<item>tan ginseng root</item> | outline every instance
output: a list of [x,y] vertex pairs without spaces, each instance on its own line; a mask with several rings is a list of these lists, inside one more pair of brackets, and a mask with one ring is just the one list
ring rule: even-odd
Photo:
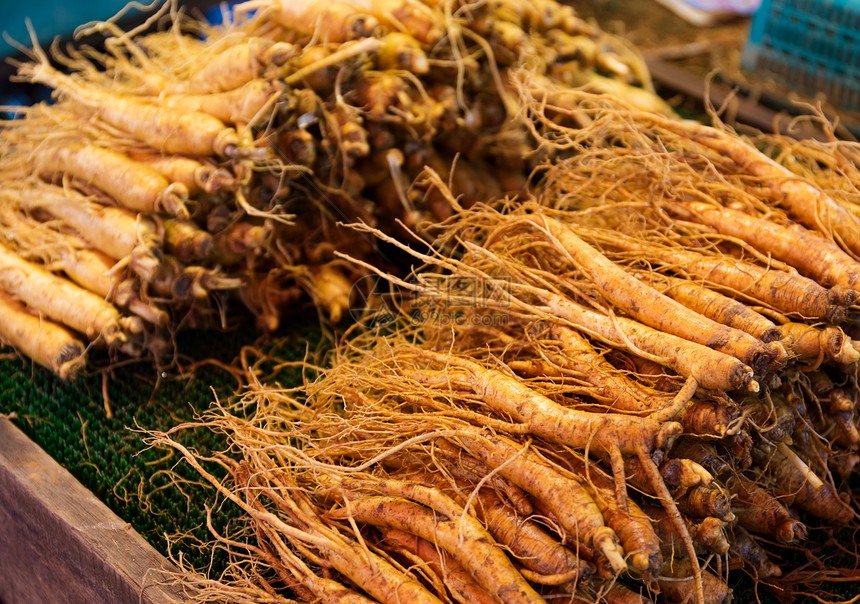
[[99,145],[84,142],[52,141],[37,146],[28,156],[37,172],[46,178],[59,174],[68,174],[96,187],[108,194],[119,206],[145,214],[161,212],[188,219],[190,215],[185,205],[189,193],[184,184],[169,181],[157,170],[146,164],[138,162],[121,153]]
[[[663,573],[657,579],[663,600],[666,604],[684,603],[689,602],[690,593],[694,586],[694,580],[692,566],[686,557],[675,561],[664,569]],[[702,574],[704,579],[704,604],[726,604],[732,601],[732,590],[724,580],[705,569]]]
[[218,232],[214,236],[212,255],[211,260],[217,264],[228,265],[234,265],[239,263],[256,252],[265,248],[267,239],[271,236],[273,230],[271,224],[258,225],[247,222],[235,222],[230,226]]
[[[726,401],[706,401],[693,399],[681,410],[672,402],[676,395],[651,388],[630,378],[613,367],[602,355],[598,354],[587,340],[574,330],[562,325],[555,325],[550,328],[550,333],[559,345],[559,352],[540,349],[540,354],[557,366],[572,371],[598,390],[593,393],[587,390],[584,395],[608,401],[607,407],[611,410],[641,414],[655,420],[665,420],[674,419],[682,424],[685,432],[723,436],[737,430],[742,422],[742,414]],[[513,369],[528,365],[529,361],[507,363]],[[553,371],[546,363],[531,360],[531,364]]]
[[[723,555],[729,551],[730,545],[726,531],[729,523],[714,517],[707,517],[697,522],[689,518],[685,518],[689,533],[694,537],[697,552],[703,557],[712,554]],[[658,507],[649,505],[643,509],[650,519],[661,543],[661,550],[664,560],[668,562],[677,558],[684,558],[686,553],[682,537],[676,530],[674,525],[663,509]]]
[[597,551],[605,557],[616,574],[627,568],[623,555],[623,551],[617,544],[618,537],[612,529],[606,525],[599,509],[590,495],[577,480],[565,475],[544,461],[533,452],[509,440],[473,429],[474,434],[457,438],[462,448],[485,463],[514,484],[529,493],[547,509],[575,542],[579,542]]
[[590,448],[602,452],[619,451],[626,454],[635,454],[640,451],[652,451],[667,447],[679,433],[680,426],[672,422],[665,422],[610,413],[595,413],[576,410],[558,404],[507,373],[486,367],[468,358],[407,346],[392,349],[405,358],[411,357],[428,361],[436,368],[410,369],[403,365],[394,372],[425,386],[444,390],[452,388],[473,392],[492,410],[524,425],[528,432],[554,442],[558,442],[580,449]]
[[803,510],[836,526],[842,526],[857,518],[857,514],[850,505],[841,499],[837,491],[829,481],[823,481],[786,443],[781,443],[776,447],[760,445],[752,450],[753,459],[772,477],[770,488],[779,496],[785,505],[794,505]]
[[[692,569],[681,539],[662,509],[650,507],[646,511],[653,520],[655,528],[662,544],[662,552],[666,562],[657,580],[663,599],[669,603],[681,603],[690,601],[690,593],[693,587]],[[712,554],[725,555],[731,547],[724,531],[724,523],[714,518],[707,518],[697,525],[690,523],[689,530],[695,537],[696,543],[703,555]],[[730,602],[732,590],[725,581],[705,568],[703,572],[705,602],[709,604],[722,604]]]
[[814,369],[826,361],[833,361],[845,365],[850,365],[860,360],[860,352],[852,344],[852,340],[837,326],[830,325],[824,326],[817,326],[794,322],[788,322],[779,326],[782,341],[792,357],[799,361],[809,362],[809,367]]
[[806,538],[806,527],[792,515],[780,499],[772,494],[769,489],[758,485],[743,474],[735,471],[727,461],[717,454],[716,449],[709,443],[684,437],[677,441],[673,450],[674,454],[692,459],[710,470],[713,475],[719,477],[726,486],[731,496],[731,508],[739,525],[752,532],[764,535],[786,544]]
[[382,536],[381,547],[397,552],[401,550],[413,556],[426,563],[439,580],[443,583],[454,599],[462,604],[493,604],[497,601],[470,576],[468,572],[449,555],[431,542],[407,532],[396,529],[388,528],[382,530]]
[[677,418],[687,434],[716,438],[736,435],[744,427],[748,412],[747,408],[728,397],[717,394],[708,399],[693,399],[690,403]]
[[[552,340],[538,340],[527,351],[536,358],[523,359],[521,351],[514,359],[504,361],[515,373],[535,379],[544,378],[554,383],[579,385],[584,382],[594,388],[581,387],[571,390],[572,394],[593,398],[601,403],[600,407],[662,420],[674,419],[682,424],[685,432],[722,436],[733,434],[743,424],[743,414],[726,396],[714,395],[711,400],[699,400],[694,398],[682,409],[672,403],[683,390],[676,378],[660,373],[665,384],[659,389],[653,384],[635,379],[636,369],[628,367],[623,372],[607,361],[604,354],[598,353],[587,339],[575,330],[563,325],[553,325],[549,330]],[[515,338],[497,332],[492,335],[508,348],[517,343]]]
[[539,603],[544,601],[514,568],[504,553],[479,523],[467,515],[454,519],[441,519],[431,510],[416,503],[395,497],[365,496],[347,504],[342,508],[329,511],[326,516],[333,519],[349,519],[359,523],[397,529],[418,536],[444,550],[466,568],[479,584],[500,603],[530,602]]
[[448,31],[449,23],[439,5],[433,2],[425,3],[406,0],[344,0],[348,3],[360,8],[364,8],[393,30],[405,31],[418,40],[431,47],[438,42]]
[[823,370],[816,370],[806,374],[809,380],[808,385],[801,383],[803,388],[807,391],[807,397],[813,404],[807,403],[807,407],[811,406],[819,411],[815,416],[821,415],[813,420],[819,431],[828,435],[830,441],[850,451],[856,451],[860,445],[860,431],[857,426],[856,417],[857,396],[835,385],[830,377]]
[[651,271],[636,271],[635,276],[649,284],[660,292],[699,313],[717,322],[748,333],[765,343],[781,339],[780,329],[770,320],[741,302],[707,288],[700,283]]
[[584,560],[580,560],[574,552],[557,540],[534,520],[518,514],[490,489],[482,489],[477,496],[479,516],[483,518],[497,542],[506,546],[523,567],[519,570],[530,582],[545,585],[563,585],[567,588],[575,585],[578,580],[588,579],[594,568]]
[[846,209],[856,215],[860,198],[857,184],[860,180],[860,154],[857,149],[856,141],[845,135],[842,125],[834,123],[817,109],[813,119],[822,130],[826,138],[822,140],[811,138],[794,138],[778,134],[760,135],[752,143],[770,157],[796,174],[812,181],[823,191],[843,204]]
[[785,396],[783,390],[765,391],[762,399],[749,398],[741,403],[748,415],[750,425],[767,441],[775,443],[784,442],[790,438],[798,420],[798,407],[789,403]]
[[125,343],[130,335],[144,330],[139,318],[123,317],[111,303],[65,279],[47,271],[39,265],[24,260],[4,246],[0,246],[0,288],[11,294],[34,310],[43,313],[54,321],[84,334],[92,340],[102,336],[107,345]]
[[638,280],[608,259],[596,249],[585,242],[565,223],[546,215],[532,214],[521,219],[513,216],[507,218],[509,226],[513,226],[521,220],[530,222],[552,242],[571,264],[581,271],[600,293],[617,308],[642,323],[663,332],[710,347],[735,357],[752,367],[756,374],[764,374],[780,366],[784,359],[785,353],[778,344],[765,344],[747,333],[716,322],[690,309]]
[[619,233],[602,232],[595,229],[586,234],[579,232],[587,239],[593,239],[608,247],[663,266],[684,277],[701,281],[709,287],[714,287],[730,295],[752,300],[793,316],[838,323],[844,320],[846,309],[858,299],[855,292],[839,288],[826,289],[811,279],[799,275],[757,265],[750,262],[725,255],[709,255],[677,246],[660,245],[638,240]]
[[[439,452],[433,451],[434,464],[442,471],[435,474],[427,471],[426,455],[410,457],[406,466],[398,466],[398,473],[422,484],[433,484],[440,488],[451,488],[453,482],[461,504],[473,498],[475,512],[499,544],[507,548],[517,563],[521,565],[520,572],[532,583],[543,585],[559,585],[574,591],[579,582],[588,580],[594,572],[594,567],[556,539],[532,517],[534,509],[526,494],[503,478],[494,476],[490,467],[467,455],[460,448],[440,442],[434,443],[439,446]],[[579,551],[583,546],[578,543],[573,546]]]
[[[678,508],[686,515],[697,518],[715,517],[730,523],[735,519],[731,509],[729,493],[717,483],[707,471],[692,460],[680,458],[669,458],[660,463],[658,471]],[[651,483],[650,477],[637,459],[631,457],[623,460],[627,479],[631,485],[645,493],[653,496],[657,495]]]
[[741,239],[760,251],[788,264],[825,287],[839,286],[847,289],[860,290],[860,265],[834,242],[797,224],[784,226],[741,211],[703,202],[663,203],[665,209],[679,217],[709,226],[723,234]]
[[277,81],[258,79],[249,82],[237,89],[217,93],[166,95],[159,98],[162,105],[174,111],[197,112],[211,116],[227,124],[245,126],[259,122],[274,105],[284,92],[284,86]]
[[98,251],[85,248],[74,249],[69,246],[57,247],[54,253],[60,259],[53,264],[59,266],[66,275],[83,288],[111,301],[121,278],[111,273],[117,264],[113,259]]
[[83,249],[71,250],[64,248],[59,251],[61,258],[60,266],[65,273],[80,286],[124,308],[151,324],[164,327],[169,323],[169,314],[155,302],[141,299],[138,292],[133,290],[133,280],[123,281],[113,273],[116,263],[109,257],[95,250]]
[[141,284],[140,293],[145,297],[158,297],[176,300],[205,300],[212,292],[221,291],[236,290],[243,285],[244,279],[240,277],[230,277],[217,268],[211,269],[197,265],[185,266],[172,256],[165,256],[159,271],[151,282]]
[[678,458],[691,460],[703,467],[713,477],[723,479],[733,471],[733,467],[729,460],[720,455],[711,441],[689,437],[685,435],[676,440],[672,450],[674,455]]
[[6,206],[0,213],[0,224],[16,236],[9,242],[16,246],[15,250],[24,260],[38,260],[52,271],[60,270],[78,285],[104,299],[128,310],[153,325],[165,326],[168,321],[168,314],[154,303],[141,300],[137,295],[127,291],[122,274],[117,272],[119,263],[109,256],[88,246],[82,239],[70,233],[52,230],[49,223],[43,223],[7,210],[12,209]]
[[294,2],[286,2],[279,0],[247,0],[236,5],[234,11],[237,16],[254,11],[261,11],[260,20],[266,22],[278,22],[289,31],[297,32],[301,34],[318,36],[323,43],[337,43],[370,36],[379,25],[378,19],[348,2],[324,0],[301,0]]
[[51,370],[62,379],[70,379],[85,365],[85,349],[82,343],[68,330],[42,317],[29,312],[26,307],[4,291],[0,290],[0,341],[11,346],[39,364]]
[[185,63],[185,67],[191,67],[191,72],[186,74],[178,74],[158,89],[150,93],[154,95],[211,95],[240,89],[251,82],[284,65],[299,52],[295,45],[285,42],[277,42],[267,38],[255,37],[245,38],[235,31],[226,34],[221,38],[205,46],[197,56]]
[[659,116],[646,116],[640,112],[634,115],[643,121],[653,123],[664,129],[708,147],[734,161],[742,171],[757,177],[769,188],[775,200],[786,208],[802,224],[827,236],[832,236],[854,254],[860,254],[860,221],[835,200],[814,184],[783,167],[737,135],[691,121],[672,121]]
[[[604,525],[600,512],[591,498],[574,479],[565,476],[527,449],[510,440],[462,422],[456,422],[457,438],[452,441],[471,455],[479,459],[502,476],[540,501],[557,519],[558,524],[564,528],[572,539],[604,555],[616,573],[626,566],[614,532]],[[405,347],[395,347],[389,352],[399,365],[399,369],[386,368],[380,379],[398,384],[390,390],[393,396],[408,396],[413,403],[438,409],[450,418],[445,423],[450,426],[456,409],[445,403],[434,405],[427,398],[433,387],[440,387],[441,394],[457,386],[451,381],[456,379],[452,371],[434,373],[423,369],[409,370],[407,352],[416,353]],[[484,388],[483,397],[489,405],[499,405],[490,398],[501,398],[501,393],[491,394]],[[363,385],[353,376],[349,384],[353,388]],[[367,405],[367,398],[358,396],[355,404]],[[579,445],[585,449],[587,438],[585,434]],[[474,412],[471,418],[480,423],[481,417]],[[558,483],[565,483],[565,489],[555,488]],[[580,412],[579,417],[598,415]],[[367,371],[358,364],[356,372]],[[515,402],[516,394],[507,393]],[[548,400],[543,405],[556,405]],[[528,408],[530,401],[521,401]],[[596,449],[605,446],[597,442]],[[397,395],[401,389],[405,395]]]
[[[444,413],[444,426],[453,427],[457,437],[449,439],[452,445],[441,441],[437,443],[452,469],[445,471],[461,475],[464,467],[472,468],[475,457],[486,465],[483,471],[495,473],[538,500],[573,542],[572,548],[602,554],[616,573],[627,567],[614,532],[604,524],[600,512],[589,495],[575,478],[554,467],[527,448],[513,441],[450,418],[450,413]],[[525,566],[541,574],[533,576],[540,582],[571,582],[589,573],[589,566],[581,562],[557,541],[531,522],[511,518],[509,513],[495,506],[481,512],[497,540],[509,547],[523,562]],[[480,493],[475,493],[474,497],[483,502],[491,502]],[[520,527],[524,531],[522,543],[518,542]],[[477,483],[483,480],[476,476],[470,479]],[[468,494],[470,487],[464,486],[461,491]],[[418,460],[412,460],[408,465],[415,467]],[[431,478],[426,481],[435,484],[436,480]],[[482,472],[478,466],[473,471]],[[369,400],[363,397],[354,400]],[[542,559],[544,552],[549,557]],[[421,402],[416,396],[414,402]]]
[[563,325],[552,325],[548,331],[552,339],[545,342],[538,342],[540,355],[550,361],[550,364],[539,358],[524,360],[512,360],[507,362],[508,366],[516,372],[531,377],[549,376],[554,377],[562,377],[562,369],[574,373],[577,377],[591,385],[594,390],[589,389],[588,396],[600,401],[608,411],[615,411],[648,414],[658,412],[672,403],[672,395],[649,388],[628,377],[609,363],[603,355],[599,354],[585,337],[575,330]]
[[791,543],[795,541],[804,539],[806,535],[806,527],[792,515],[790,511],[772,494],[765,488],[759,486],[742,474],[738,473],[732,476],[726,481],[727,487],[732,495],[732,510],[736,517],[739,525],[752,532],[766,536],[784,543]]
[[686,494],[677,497],[676,504],[679,510],[687,517],[699,519],[714,517],[726,522],[732,522],[735,518],[730,505],[730,495],[724,487],[715,481],[708,484],[703,484],[690,489]]
[[[246,468],[254,466],[254,457],[242,463],[229,460],[222,456],[218,460],[201,458],[167,434],[158,432],[150,434],[149,443],[171,447],[179,452],[184,460],[223,496],[237,505],[256,523],[259,535],[269,540],[284,558],[295,556],[290,545],[307,556],[312,548],[317,554],[310,554],[312,560],[322,561],[328,568],[336,570],[375,600],[384,604],[401,604],[406,601],[422,604],[442,604],[440,600],[409,574],[401,571],[383,557],[368,549],[366,545],[342,534],[317,515],[312,507],[298,503],[286,495],[299,492],[294,484],[265,485],[254,481]],[[203,461],[215,461],[227,467],[236,482],[232,488],[203,467]],[[337,602],[343,591],[342,586],[314,583],[317,590],[314,595],[326,602]],[[277,503],[278,513],[272,512],[262,504],[262,495]],[[258,491],[261,496],[245,499],[246,494]],[[288,477],[285,470],[278,474],[283,482]],[[227,419],[228,430],[235,430],[236,426]],[[237,443],[244,443],[240,437]]]
[[333,324],[339,323],[350,307],[350,297],[353,293],[353,283],[341,262],[334,261],[317,266],[297,268],[297,281],[311,297],[318,308],[324,311]]
[[383,44],[377,53],[376,60],[376,66],[382,70],[404,69],[414,74],[425,74],[429,71],[430,65],[426,54],[420,42],[407,32],[395,32],[389,33],[382,37]]
[[125,209],[102,205],[77,192],[46,184],[17,188],[7,188],[6,192],[24,209],[30,211],[43,210],[72,228],[93,247],[118,261],[127,260],[132,270],[146,280],[151,280],[159,268],[162,237],[152,219]]
[[652,600],[648,598],[642,593],[643,589],[639,592],[634,591],[627,587],[619,583],[615,583],[606,592],[602,592],[601,595],[608,604],[653,604]]
[[214,239],[211,234],[199,228],[196,222],[189,220],[169,219],[163,221],[164,233],[164,248],[166,252],[174,255],[180,263],[189,265],[201,263],[205,264],[214,250]]
[[612,317],[589,309],[555,293],[528,287],[529,292],[540,298],[546,305],[547,309],[558,318],[589,331],[611,345],[626,349],[640,356],[648,356],[706,389],[727,391],[743,389],[758,391],[758,382],[753,379],[753,370],[738,359],[694,342],[653,329],[626,317]]
[[[482,524],[455,501],[437,489],[387,478],[380,480],[365,480],[347,479],[336,483],[338,492],[345,502],[340,508],[327,511],[328,518],[348,519],[363,523],[400,530],[420,537],[445,551],[465,569],[478,584],[499,602],[542,602],[543,600],[525,580]],[[375,491],[384,495],[371,495],[363,491]]]
[[730,556],[738,558],[745,565],[751,566],[755,575],[759,579],[776,578],[782,575],[782,569],[771,560],[767,553],[754,537],[741,527],[733,527],[730,542]]
[[[512,280],[495,277],[471,265],[472,259],[460,260],[438,254],[423,254],[374,228],[361,225],[353,225],[357,230],[371,233],[376,237],[403,249],[429,265],[452,272],[451,281],[464,278],[497,284],[500,290],[498,297],[483,297],[478,300],[471,300],[471,304],[506,313],[514,311],[557,323],[562,323],[577,327],[613,347],[629,350],[635,354],[646,357],[674,370],[687,379],[690,387],[683,390],[688,399],[678,396],[666,411],[670,416],[684,405],[694,393],[697,385],[707,389],[729,391],[743,388],[758,392],[759,384],[753,378],[753,370],[738,359],[694,342],[656,330],[629,318],[610,315],[593,310],[553,291],[521,282],[522,274],[533,270],[529,268],[512,270],[513,261],[508,258],[503,259],[469,242],[462,243],[470,252],[506,271],[514,272]],[[447,300],[453,290],[443,281],[429,281],[416,273],[417,284],[398,279],[363,261],[335,252],[340,256],[410,291],[417,291],[431,300]],[[437,187],[443,188],[445,184],[437,183]]]
[[651,520],[638,504],[630,498],[626,498],[623,506],[617,499],[614,481],[603,473],[595,464],[589,464],[570,454],[565,460],[581,478],[583,485],[591,494],[607,525],[615,531],[633,568],[649,578],[656,577],[661,571],[663,564],[658,537],[654,531]]
[[[698,464],[688,459],[672,457],[661,461],[658,468],[667,487],[672,491],[674,496],[682,496],[690,490],[703,485],[708,485],[714,480],[710,473]],[[649,485],[647,477],[641,468],[638,460],[632,457],[625,457],[624,462],[625,474],[630,485],[650,495],[655,493]]]
[[[540,139],[559,148],[570,147],[591,136],[603,137],[612,136],[608,132],[614,131],[622,137],[635,130],[638,141],[643,141],[646,136],[660,141],[660,151],[667,149],[681,151],[678,155],[683,160],[683,152],[689,152],[696,160],[705,155],[702,148],[714,151],[714,164],[728,157],[737,168],[738,175],[756,178],[759,183],[763,183],[773,200],[787,209],[792,216],[805,226],[837,241],[853,254],[860,254],[860,220],[809,180],[788,170],[736,134],[689,120],[677,120],[635,108],[620,98],[590,94],[586,92],[569,90],[562,95],[554,95],[550,88],[531,85],[527,78],[521,78],[516,83],[523,101],[547,131],[538,135]],[[578,131],[547,117],[546,104],[547,97],[556,103],[551,110],[566,115],[587,114],[594,129]],[[735,176],[723,173],[724,177]]]

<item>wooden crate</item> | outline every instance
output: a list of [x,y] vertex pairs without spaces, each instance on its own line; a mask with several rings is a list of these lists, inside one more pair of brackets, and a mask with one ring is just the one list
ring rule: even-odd
[[63,468],[4,417],[0,417],[0,602],[7,604],[69,603],[158,604],[187,601],[187,597],[177,587],[166,584],[167,574],[176,570],[173,565]]

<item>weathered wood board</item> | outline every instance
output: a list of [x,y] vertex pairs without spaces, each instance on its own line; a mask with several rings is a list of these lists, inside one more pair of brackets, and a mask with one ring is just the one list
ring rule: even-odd
[[0,600],[3,604],[76,603],[144,603],[157,604],[187,601],[181,591],[171,586],[160,585],[165,579],[164,572],[176,569],[136,532],[39,447],[29,439],[5,417],[0,417]]

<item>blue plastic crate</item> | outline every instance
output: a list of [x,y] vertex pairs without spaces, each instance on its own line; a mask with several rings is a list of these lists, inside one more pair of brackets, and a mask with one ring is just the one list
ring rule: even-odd
[[[109,19],[127,4],[127,0],[90,0],[86,2],[62,2],[56,1],[35,3],[7,0],[0,0],[3,18],[0,24],[0,30],[17,42],[31,47],[30,37],[25,25],[25,18],[30,20],[41,44],[48,45],[55,36],[69,36],[80,25],[91,21]],[[0,38],[0,56],[10,55],[15,51],[4,39]]]
[[[17,42],[27,47],[31,46],[30,36],[24,23],[29,19],[41,45],[46,46],[57,36],[69,39],[79,26],[94,21],[112,18],[129,4],[129,0],[89,0],[85,2],[74,2],[54,0],[30,3],[19,0],[0,0],[0,31]],[[220,4],[221,0],[180,0],[179,4],[189,9],[198,9],[212,24],[219,24],[222,19]],[[145,10],[134,4],[123,13],[125,19],[137,22],[141,21],[155,9],[150,0],[143,0],[138,3],[140,7],[151,6]],[[14,54],[15,49],[0,35],[0,58]],[[224,2],[227,9],[239,0],[229,0]]]
[[770,72],[796,90],[809,96],[824,93],[831,104],[850,110],[860,110],[860,0],[763,0],[752,21],[749,37],[742,58],[743,69],[755,72]]

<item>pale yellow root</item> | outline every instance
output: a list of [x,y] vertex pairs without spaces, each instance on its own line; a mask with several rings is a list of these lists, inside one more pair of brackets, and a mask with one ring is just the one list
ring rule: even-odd
[[200,112],[184,112],[166,108],[155,102],[117,95],[97,88],[89,87],[54,69],[48,64],[47,57],[42,57],[42,63],[25,65],[19,70],[22,76],[33,82],[42,83],[87,106],[106,123],[127,133],[163,153],[208,156],[213,154],[224,157],[239,158],[266,155],[265,150],[250,148],[243,145],[237,132],[216,118]]
[[40,174],[47,176],[58,174],[69,174],[97,187],[108,194],[122,207],[139,212],[148,213],[163,212],[185,218],[190,216],[184,203],[188,198],[188,190],[181,183],[171,183],[156,170],[149,165],[137,162],[118,152],[95,145],[78,143],[64,143],[56,146],[45,145],[36,148],[30,156]]
[[172,182],[181,183],[188,189],[190,195],[194,195],[200,192],[213,193],[223,190],[233,190],[237,185],[237,179],[229,170],[196,160],[185,156],[157,154],[151,151],[129,150],[129,156],[139,162],[149,164]]
[[70,331],[48,320],[28,312],[25,306],[15,300],[4,291],[0,291],[0,340],[16,349],[39,364],[51,370],[62,379],[70,379],[85,365],[85,348]]
[[253,37],[230,44],[213,44],[206,47],[191,63],[197,68],[186,77],[168,83],[159,93],[165,92],[170,95],[184,94],[193,95],[216,94],[241,88],[253,80],[265,75],[267,70],[282,66],[299,51],[294,45],[284,42],[275,42],[266,38]]
[[132,255],[141,243],[160,246],[155,224],[149,219],[129,210],[101,205],[75,191],[45,184],[37,187],[24,187],[8,190],[22,207],[29,210],[43,209],[75,230],[94,247],[116,260],[120,260]]
[[0,288],[13,295],[33,309],[44,314],[59,323],[86,335],[92,340],[102,335],[108,344],[126,341],[125,322],[117,309],[109,302],[63,278],[56,276],[37,265],[24,260],[4,247],[0,245]]
[[212,116],[227,124],[239,125],[243,126],[260,120],[266,115],[270,114],[275,102],[283,92],[283,87],[276,81],[256,79],[237,89],[216,93],[171,95],[160,98],[163,105],[177,111],[198,112]]

